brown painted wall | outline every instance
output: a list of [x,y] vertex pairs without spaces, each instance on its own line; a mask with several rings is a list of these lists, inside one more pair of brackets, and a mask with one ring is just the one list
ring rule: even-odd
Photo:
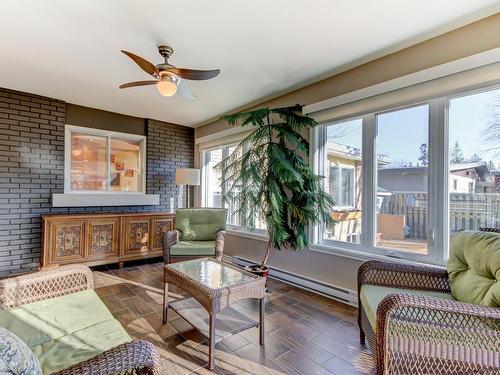
[[66,106],[66,120],[67,124],[71,125],[95,128],[100,129],[119,132],[142,135],[146,135],[146,119],[135,117],[103,110],[67,103]]

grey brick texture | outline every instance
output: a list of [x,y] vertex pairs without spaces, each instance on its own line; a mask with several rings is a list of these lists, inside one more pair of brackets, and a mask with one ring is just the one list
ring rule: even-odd
[[65,102],[53,99],[6,89],[0,88],[0,275],[27,272],[39,268],[41,237],[41,215],[52,213],[73,213],[170,211],[170,203],[177,195],[177,187],[175,183],[175,168],[192,167],[194,162],[194,129],[155,120],[147,120],[147,161],[146,182],[147,194],[160,194],[160,206],[133,206],[73,208],[53,208],[51,204],[52,193],[62,193],[64,189],[64,150]]

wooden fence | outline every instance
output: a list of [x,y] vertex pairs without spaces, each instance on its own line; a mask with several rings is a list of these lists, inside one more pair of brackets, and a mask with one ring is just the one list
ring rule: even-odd
[[[481,227],[489,227],[500,228],[500,194],[480,193],[450,193],[450,211],[450,232],[453,233],[460,230],[477,230]],[[380,209],[380,213],[406,216],[406,221],[408,237],[415,238],[426,238],[427,234],[427,193],[394,193],[390,196],[384,197]]]

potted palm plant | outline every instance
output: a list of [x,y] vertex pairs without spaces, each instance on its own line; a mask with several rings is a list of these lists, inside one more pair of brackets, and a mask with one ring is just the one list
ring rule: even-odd
[[301,133],[318,125],[315,120],[303,115],[301,105],[281,108],[265,108],[223,116],[222,118],[232,126],[248,127],[251,131],[238,145],[230,156],[221,161],[219,166],[222,170],[223,202],[236,205],[237,213],[249,229],[255,229],[255,222],[264,222],[267,230],[267,242],[265,254],[261,263],[246,267],[251,272],[267,276],[269,259],[272,248],[298,250],[308,247],[307,226],[319,223],[334,224],[331,213],[334,202],[323,188],[322,181],[324,177],[316,175],[309,164],[309,143]]

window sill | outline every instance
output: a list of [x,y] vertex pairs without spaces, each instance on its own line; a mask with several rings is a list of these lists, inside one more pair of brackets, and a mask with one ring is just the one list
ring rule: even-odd
[[[315,244],[308,247],[309,250],[326,254],[337,256],[362,262],[374,260],[393,262],[408,264],[412,265],[444,267],[446,266],[446,262],[440,262],[435,260],[429,259],[429,262],[419,262],[402,258],[397,258],[384,255],[365,252],[356,250],[321,244]],[[228,228],[225,233],[240,237],[247,238],[264,242],[267,242],[267,234],[257,233],[245,230],[233,229]]]
[[375,260],[408,264],[411,265],[428,266],[445,267],[447,262],[442,262],[432,259],[427,262],[420,262],[403,258],[399,258],[388,256],[381,254],[377,254],[366,252],[350,249],[345,249],[340,247],[320,244],[309,245],[309,250],[332,255],[338,256],[363,262],[371,260]]
[[147,205],[159,205],[159,195],[155,194],[131,193],[67,193],[63,194],[52,194],[52,207],[85,207],[108,206],[124,206]]
[[256,240],[264,242],[267,242],[267,235],[263,233],[259,233],[246,230],[235,229],[227,228],[226,233],[232,235],[247,238]]

